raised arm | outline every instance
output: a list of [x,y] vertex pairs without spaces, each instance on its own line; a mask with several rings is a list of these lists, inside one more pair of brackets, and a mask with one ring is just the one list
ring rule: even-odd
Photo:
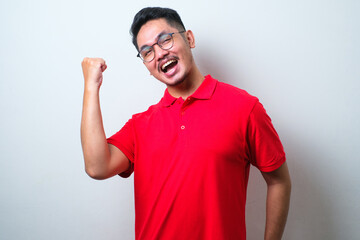
[[265,240],[280,240],[282,237],[286,222],[289,208],[291,188],[291,182],[286,161],[283,165],[276,170],[272,172],[261,172],[267,184],[267,190],[266,215]]
[[83,107],[81,125],[81,139],[85,164],[85,170],[90,177],[97,179],[105,179],[127,170],[129,166],[129,162],[126,156],[116,147],[107,143],[103,125],[99,99],[99,92],[103,79],[103,72],[106,70],[107,66],[104,60],[100,58],[85,58],[82,62],[82,67],[85,81],[84,90]]

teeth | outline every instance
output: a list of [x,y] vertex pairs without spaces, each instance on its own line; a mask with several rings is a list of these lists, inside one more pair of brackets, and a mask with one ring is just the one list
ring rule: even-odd
[[171,60],[167,62],[163,65],[162,65],[161,69],[163,70],[172,63],[177,61],[175,60]]

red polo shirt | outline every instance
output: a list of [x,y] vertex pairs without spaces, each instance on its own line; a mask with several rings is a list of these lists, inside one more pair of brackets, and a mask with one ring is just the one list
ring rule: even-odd
[[250,164],[266,172],[275,170],[285,162],[285,155],[282,145],[270,119],[256,97],[250,95],[242,90],[227,84],[219,82],[210,76],[206,76],[204,81],[194,94],[184,101],[182,98],[173,98],[166,89],[164,96],[159,103],[150,107],[147,111],[133,116],[120,131],[108,139],[109,143],[118,147],[131,161],[131,168],[120,176],[127,177],[134,171],[135,199],[135,231],[136,239],[163,239],[167,240],[184,239],[246,239],[245,216],[246,191]]

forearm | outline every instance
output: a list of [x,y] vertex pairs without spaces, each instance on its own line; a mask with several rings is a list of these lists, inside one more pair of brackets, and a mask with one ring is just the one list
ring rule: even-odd
[[289,207],[290,202],[291,184],[289,180],[288,182],[272,184],[268,185],[267,197],[266,206],[266,221],[265,236],[265,240],[280,240],[282,236],[285,226],[287,218]]
[[85,168],[87,173],[92,177],[96,178],[97,175],[101,175],[107,171],[108,163],[110,160],[110,153],[109,148],[107,143],[103,125],[101,112],[99,98],[99,90],[90,90],[85,87],[83,103],[83,108],[81,126],[81,139],[85,163]]

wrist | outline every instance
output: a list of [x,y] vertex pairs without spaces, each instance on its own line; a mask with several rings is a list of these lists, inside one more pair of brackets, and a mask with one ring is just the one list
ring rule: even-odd
[[85,84],[84,89],[84,93],[93,94],[98,94],[100,89],[100,86],[94,85]]

